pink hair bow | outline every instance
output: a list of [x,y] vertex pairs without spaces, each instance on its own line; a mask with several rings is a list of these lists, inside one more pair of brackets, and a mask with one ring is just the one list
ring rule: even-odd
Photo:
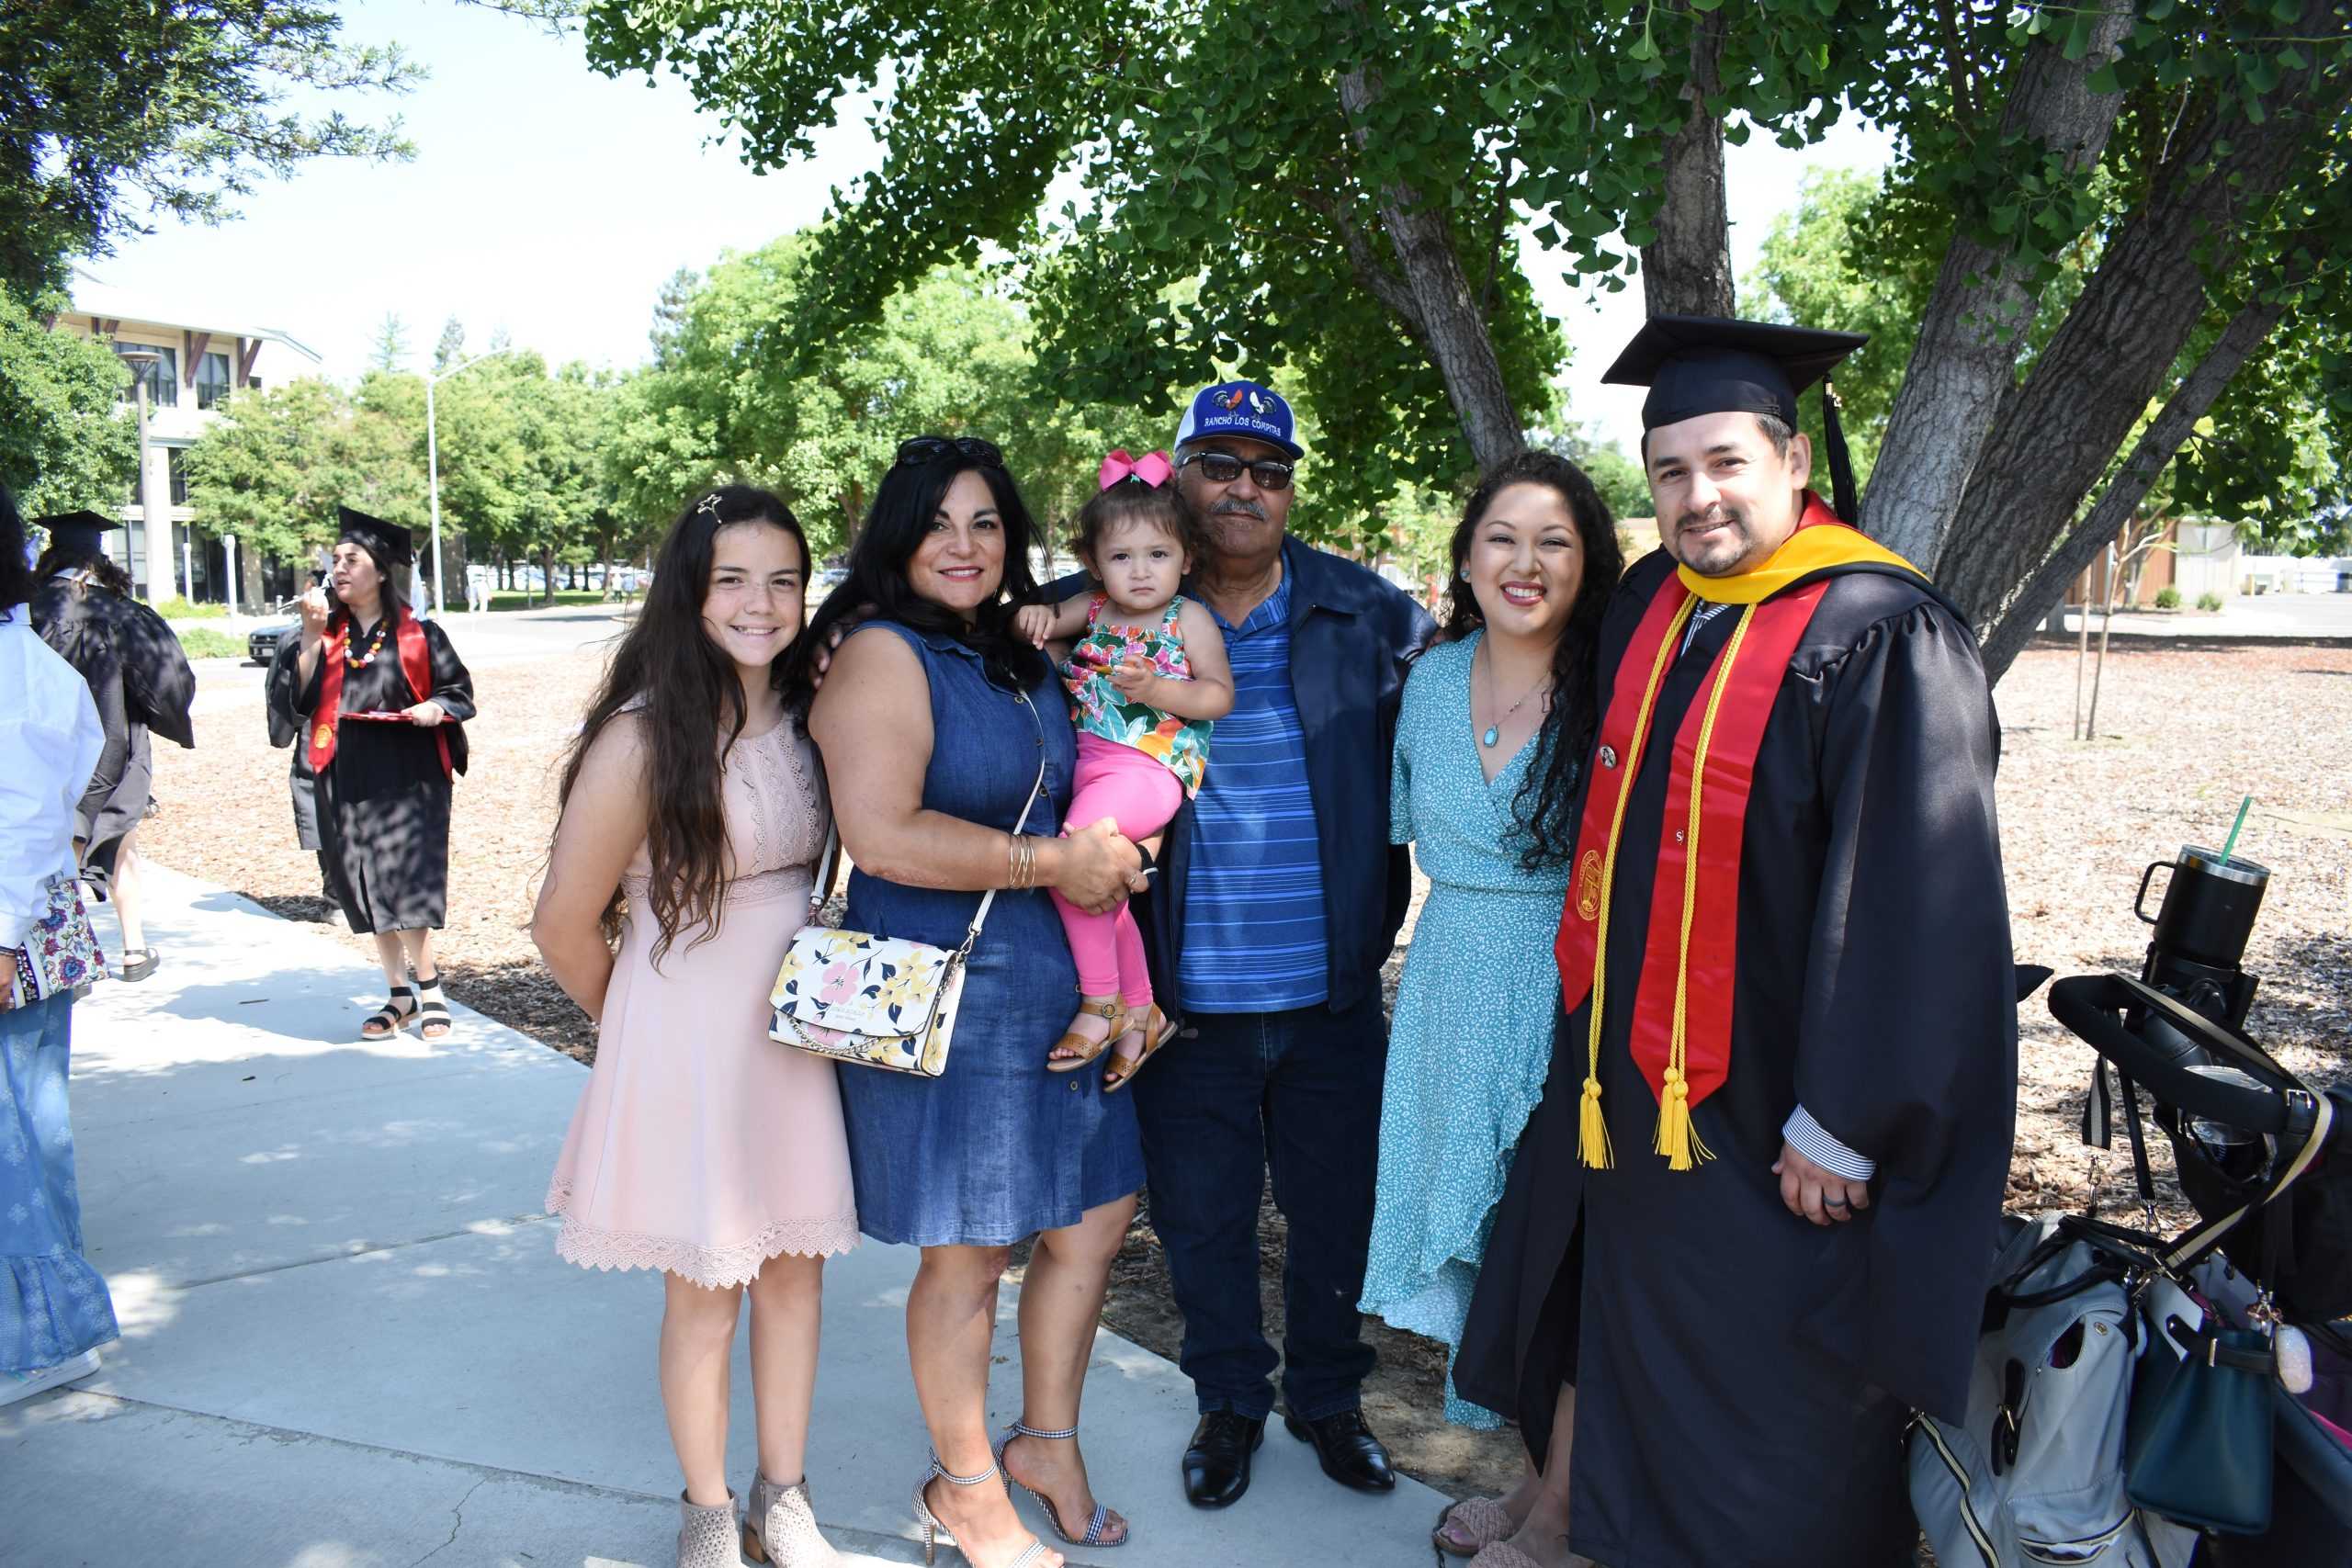
[[1173,474],[1170,461],[1167,452],[1157,450],[1148,452],[1139,458],[1134,457],[1124,449],[1114,449],[1103,458],[1098,471],[1098,489],[1105,490],[1132,476],[1154,489],[1165,484]]

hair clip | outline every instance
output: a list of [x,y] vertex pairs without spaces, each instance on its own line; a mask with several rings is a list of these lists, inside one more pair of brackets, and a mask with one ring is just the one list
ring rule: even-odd
[[707,514],[715,518],[719,516],[720,498],[718,492],[714,491],[707,494],[699,501],[695,509],[696,514]]
[[1158,488],[1167,482],[1173,473],[1168,456],[1163,450],[1148,452],[1139,458],[1131,457],[1125,449],[1115,449],[1103,458],[1098,469],[1098,489],[1106,490],[1125,479],[1134,479],[1151,488]]

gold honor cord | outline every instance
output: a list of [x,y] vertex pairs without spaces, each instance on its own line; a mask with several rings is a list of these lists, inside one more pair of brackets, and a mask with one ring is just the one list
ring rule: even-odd
[[1743,610],[1720,661],[1700,729],[1692,765],[1682,905],[1669,1055],[1661,1084],[1659,1124],[1653,1149],[1668,1158],[1669,1170],[1685,1171],[1713,1156],[1695,1134],[1689,1101],[1686,1047],[1689,953],[1696,898],[1705,769],[1716,718],[1736,660],[1758,607],[1751,604]]
[[1601,1088],[1598,1077],[1604,1005],[1609,929],[1614,874],[1623,818],[1647,737],[1654,703],[1684,627],[1699,601],[1690,595],[1678,607],[1661,638],[1623,763],[1624,773],[1613,807],[1600,883],[1589,1030],[1588,1073],[1583,1083],[1579,1116],[1578,1150],[1583,1164],[1591,1168],[1611,1168],[1612,1160],[1600,1104]]

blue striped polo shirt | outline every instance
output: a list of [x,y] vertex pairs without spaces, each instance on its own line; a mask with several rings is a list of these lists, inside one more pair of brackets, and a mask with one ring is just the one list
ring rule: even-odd
[[1204,783],[1194,801],[1179,979],[1185,1010],[1211,1014],[1276,1011],[1324,1003],[1329,996],[1327,921],[1316,819],[1290,670],[1290,576],[1237,627],[1216,617],[1226,641],[1235,689],[1234,708],[1216,723]]

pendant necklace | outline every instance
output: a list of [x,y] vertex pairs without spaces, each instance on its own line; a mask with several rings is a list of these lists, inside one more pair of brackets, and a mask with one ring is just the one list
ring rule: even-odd
[[[1499,742],[1499,725],[1508,722],[1525,703],[1550,683],[1550,677],[1548,673],[1532,685],[1493,723],[1485,729],[1480,737],[1481,744],[1487,749],[1494,749]],[[1490,654],[1488,663],[1488,682],[1491,695],[1493,675]]]

